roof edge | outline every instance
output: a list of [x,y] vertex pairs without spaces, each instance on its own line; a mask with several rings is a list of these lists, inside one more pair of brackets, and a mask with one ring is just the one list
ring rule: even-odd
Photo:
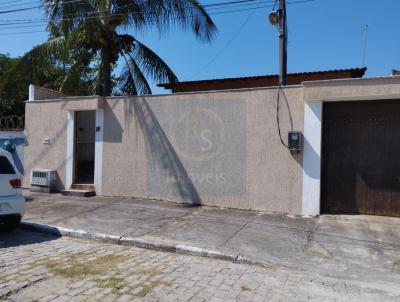
[[[229,81],[236,80],[236,81],[252,79],[269,78],[274,78],[280,76],[276,74],[271,75],[267,75],[251,76],[245,77],[223,78],[219,78],[203,80],[184,81],[173,83],[161,83],[157,84],[158,87],[162,87],[168,89],[169,89],[177,85],[208,83],[212,82],[221,81]],[[296,76],[309,75],[322,74],[331,73],[348,72],[359,73],[358,77],[363,77],[368,67],[362,67],[358,68],[337,69],[317,71],[303,72],[295,73],[290,73],[286,76]]]

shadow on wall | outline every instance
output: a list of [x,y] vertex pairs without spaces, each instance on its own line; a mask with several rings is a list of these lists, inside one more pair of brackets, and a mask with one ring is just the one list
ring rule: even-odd
[[[290,126],[291,130],[293,131],[294,129],[293,120],[289,104],[287,97],[284,90],[279,88],[278,92],[279,94],[279,89],[281,93],[284,99],[287,112],[289,116]],[[277,104],[278,106],[280,105],[278,104]]]
[[107,112],[107,116],[104,122],[105,124],[104,131],[103,142],[116,143],[121,143],[122,141],[122,135],[124,131],[117,117],[114,112],[115,108],[119,101],[115,101],[109,106],[107,101],[106,106],[110,107],[104,110]]
[[[304,163],[304,154],[303,157],[303,161],[301,164],[302,167],[307,176],[314,180],[320,179],[320,157],[306,138],[304,136],[303,141],[303,155],[305,150],[307,151],[307,157],[308,163],[316,163],[313,165],[307,164],[306,166]],[[295,160],[300,164],[300,158]]]
[[[304,135],[303,138],[303,161],[302,166],[307,176],[312,179],[316,180],[320,179],[321,175],[321,163],[320,150],[315,150],[312,145]],[[312,111],[313,114],[318,121],[319,124],[321,124],[321,115],[322,113],[318,104],[317,103],[313,104],[309,103],[309,107]],[[321,138],[321,144],[322,142],[322,136]]]
[[[198,205],[202,204],[201,199],[195,187],[183,165],[154,114],[144,97],[137,97],[132,101],[136,117],[140,127],[143,132],[147,151],[153,164],[157,165],[158,168],[165,171],[176,180],[174,184],[178,193],[185,201],[190,200],[192,204]],[[187,180],[182,183],[181,179]]]
[[[321,170],[321,159],[318,150],[315,150],[312,145],[304,135],[303,138],[303,158],[302,167],[306,175],[311,179],[316,180],[320,179],[321,175],[320,176]],[[312,112],[319,124],[321,124],[321,115],[322,113],[318,104],[309,103],[304,105],[309,108]]]

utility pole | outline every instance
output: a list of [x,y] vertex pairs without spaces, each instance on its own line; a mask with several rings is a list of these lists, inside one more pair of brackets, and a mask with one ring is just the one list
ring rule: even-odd
[[279,34],[279,85],[286,85],[287,69],[287,32],[286,9],[286,5],[285,0],[279,0],[279,27],[278,25]]
[[279,86],[286,85],[287,69],[287,32],[286,9],[286,5],[285,0],[279,0],[279,9],[270,13],[268,17],[271,24],[277,27],[278,31],[279,41]]

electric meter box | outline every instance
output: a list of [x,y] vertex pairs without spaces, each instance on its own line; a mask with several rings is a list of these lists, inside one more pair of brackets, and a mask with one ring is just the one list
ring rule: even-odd
[[302,148],[302,133],[299,131],[289,131],[288,134],[288,149],[293,152],[300,152]]

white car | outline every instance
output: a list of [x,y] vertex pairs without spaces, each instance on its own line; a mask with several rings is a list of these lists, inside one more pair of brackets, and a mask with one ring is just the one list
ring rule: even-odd
[[21,183],[21,176],[17,174],[12,157],[11,153],[4,150],[0,149],[0,231],[9,231],[15,229],[19,224],[25,212],[25,200],[22,194]]

